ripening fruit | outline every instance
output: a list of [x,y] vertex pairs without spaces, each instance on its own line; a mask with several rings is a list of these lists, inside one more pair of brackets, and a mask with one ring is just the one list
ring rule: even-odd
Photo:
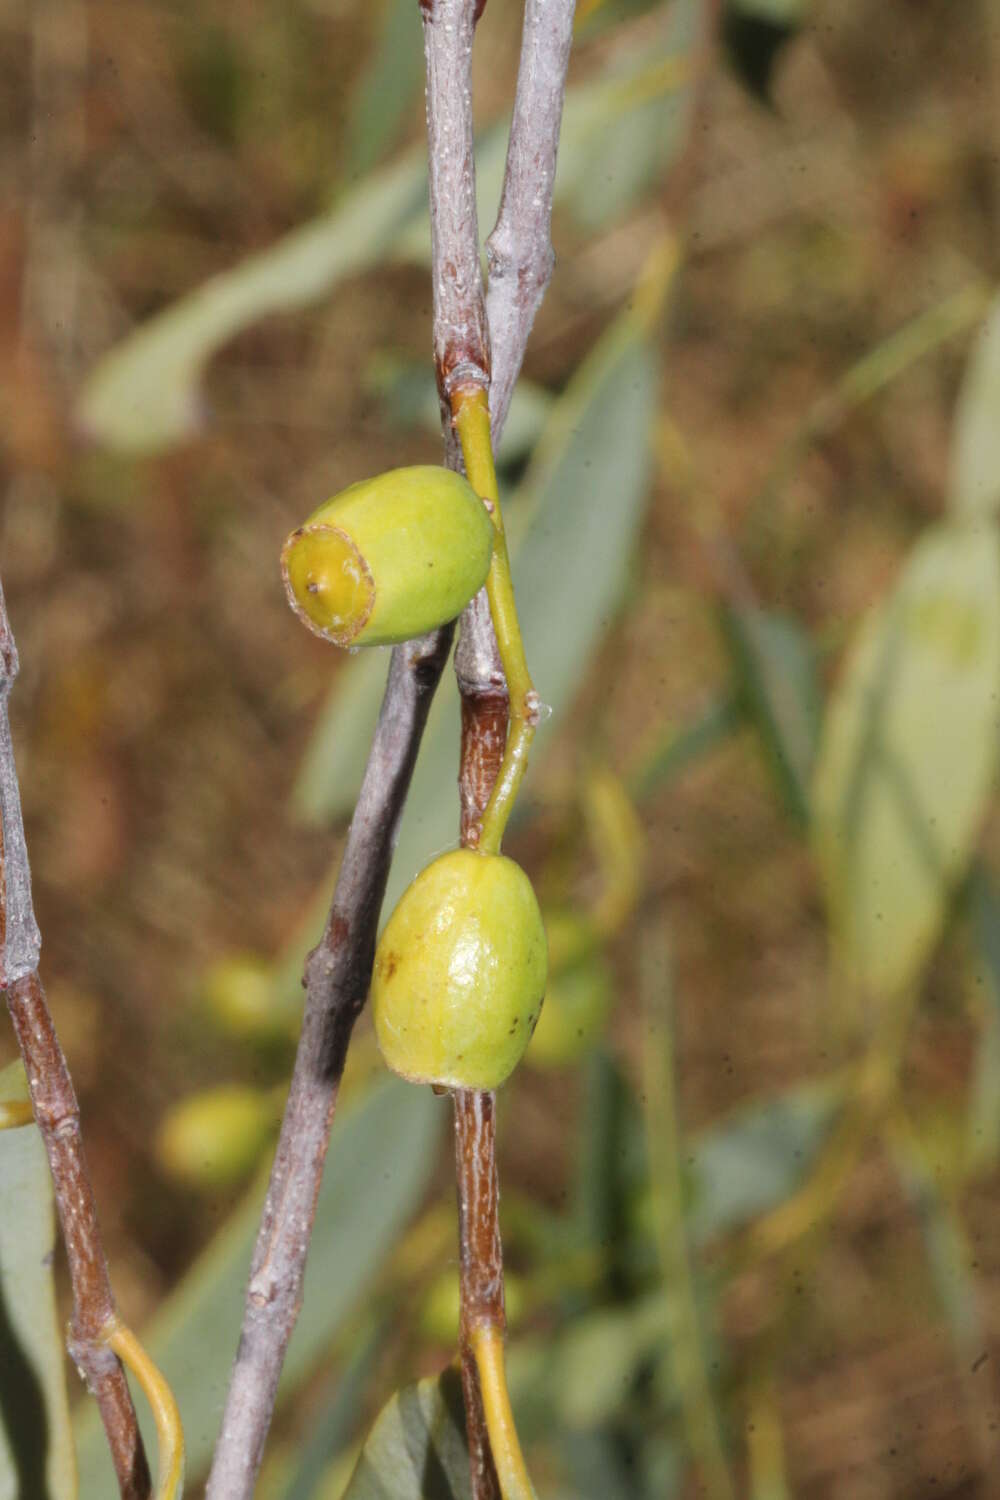
[[226,1085],[189,1096],[170,1109],[162,1122],[156,1138],[156,1156],[168,1175],[187,1186],[204,1189],[220,1188],[240,1181],[252,1170],[274,1133],[280,1114],[280,1103],[273,1094],[238,1085]]
[[409,1079],[451,1088],[494,1089],[508,1077],[523,1054],[538,1018],[548,973],[545,934],[536,896],[525,872],[506,856],[461,849],[439,857],[420,873],[403,895],[378,943],[373,974],[372,997],[377,1040],[389,1066]]
[[340,646],[385,645],[411,639],[455,618],[486,581],[495,530],[481,500],[463,476],[438,466],[414,466],[390,471],[353,485],[324,503],[284,544],[280,563],[290,604],[309,629]]

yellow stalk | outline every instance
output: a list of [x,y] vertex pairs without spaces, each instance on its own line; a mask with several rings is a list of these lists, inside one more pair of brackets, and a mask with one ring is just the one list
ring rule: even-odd
[[497,644],[508,687],[510,720],[506,746],[497,779],[482,818],[479,849],[490,854],[499,852],[506,825],[527,766],[528,754],[538,718],[539,704],[528,669],[517,613],[492,451],[488,399],[481,387],[463,387],[454,393],[452,404],[455,426],[460,439],[468,480],[484,502],[495,527],[494,547],[486,587]]
[[134,1333],[114,1315],[103,1328],[101,1337],[138,1381],[149,1403],[156,1425],[158,1445],[158,1467],[157,1486],[154,1500],[180,1500],[183,1490],[184,1468],[184,1436],[179,1410],[171,1388]]
[[512,1413],[505,1375],[503,1337],[500,1328],[492,1323],[483,1323],[474,1328],[470,1336],[470,1343],[478,1372],[488,1436],[503,1500],[537,1500],[522,1453]]

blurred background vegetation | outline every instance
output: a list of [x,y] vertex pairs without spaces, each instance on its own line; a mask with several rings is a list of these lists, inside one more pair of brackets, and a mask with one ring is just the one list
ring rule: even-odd
[[[989,310],[1000,245],[1000,13],[993,0],[581,0],[557,190],[556,273],[535,330],[501,457],[530,662],[550,714],[510,849],[536,879],[559,955],[546,1028],[502,1098],[500,1143],[514,1397],[544,1496],[887,1500],[996,1494],[1000,1312],[1000,917],[990,880],[1000,834],[993,784],[1000,650],[1000,314]],[[362,475],[441,454],[431,365],[420,32],[416,1],[9,0],[0,14],[1,567],[22,664],[12,708],[50,1000],[77,1085],[108,1252],[123,1315],[148,1335],[180,1398],[198,1479],[219,1420],[267,1157],[294,1048],[301,962],[321,920],[381,692],[388,655],[341,656],[305,633],[285,605],[276,561],[283,537],[325,497]],[[269,1500],[333,1500],[343,1492],[362,1436],[398,1385],[439,1371],[454,1351],[457,1288],[448,1102],[386,1079],[363,1019],[331,1151],[303,1316],[259,1493]],[[449,686],[430,724],[388,899],[457,832],[457,706]],[[492,227],[519,43],[520,7],[491,0],[477,34],[481,232]],[[107,1494],[101,1434],[85,1408],[76,1417],[83,1496]]]

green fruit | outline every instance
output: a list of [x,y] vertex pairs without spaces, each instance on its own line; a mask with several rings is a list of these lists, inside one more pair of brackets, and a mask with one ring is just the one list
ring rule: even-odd
[[310,630],[341,646],[394,644],[418,636],[456,617],[483,585],[490,565],[494,528],[482,502],[463,476],[441,467],[419,466],[394,470],[355,484],[326,502],[285,543],[280,561],[290,605]]
[[238,1085],[227,1085],[190,1096],[171,1109],[162,1122],[156,1139],[156,1156],[168,1175],[188,1186],[211,1189],[239,1182],[253,1169],[271,1137],[277,1122],[275,1096]]
[[578,1062],[602,1033],[613,1002],[613,987],[610,967],[602,954],[596,952],[590,959],[577,964],[553,977],[549,982],[540,1019],[528,1051],[528,1062],[542,1069],[570,1066]]
[[523,870],[508,857],[460,849],[436,858],[405,891],[377,946],[372,992],[376,1037],[388,1065],[410,1080],[451,1088],[494,1089],[507,1078],[523,1055],[537,1020],[546,983],[547,962],[544,926],[532,885]]
[[230,1034],[262,1043],[285,1040],[295,1032],[299,1017],[288,1008],[281,1008],[278,998],[273,964],[251,953],[233,954],[214,963],[206,972],[202,980],[201,991],[206,1006],[217,1023]]

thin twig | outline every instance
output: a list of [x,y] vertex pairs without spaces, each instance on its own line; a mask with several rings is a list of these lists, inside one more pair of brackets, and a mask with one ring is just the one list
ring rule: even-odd
[[526,0],[519,70],[498,222],[486,242],[489,282],[486,307],[495,363],[490,399],[494,442],[503,426],[534,318],[546,291],[555,264],[550,231],[557,153],[576,0]]
[[150,1472],[123,1368],[101,1335],[116,1311],[84,1152],[77,1100],[39,977],[40,937],[32,906],[31,881],[6,701],[18,670],[17,654],[0,587],[0,948],[3,957],[0,978],[25,1066],[34,1114],[47,1152],[72,1283],[73,1315],[68,1338],[68,1350],[97,1402],[106,1431],[122,1500],[147,1500],[151,1490]]
[[368,993],[379,914],[399,823],[429,707],[449,652],[452,632],[450,627],[394,649],[386,691],[323,938],[306,962],[304,1018],[291,1085],[250,1272],[240,1341],[205,1500],[249,1500],[260,1464],[284,1357],[300,1308],[306,1257],[338,1090],[351,1032]]
[[[550,278],[554,260],[550,235],[553,184],[575,0],[527,0],[514,110],[499,217],[487,244],[490,278],[486,323],[492,343],[490,410],[494,444],[501,434],[532,324]],[[460,1349],[473,1500],[499,1500],[500,1489],[491,1453],[470,1332],[477,1321],[486,1321],[504,1330],[502,1243],[499,1228],[494,1093],[455,1091],[455,1143],[460,1245]],[[472,121],[465,34],[447,30],[457,8],[437,0],[433,17],[424,12],[428,64],[428,128],[433,162],[435,141],[462,142],[457,161],[440,163],[438,170],[473,186],[472,214],[439,226],[432,246],[435,295],[443,284],[454,294],[454,281],[444,282],[438,267],[454,262],[475,269],[462,288],[471,306],[451,315],[447,326],[480,327],[483,319],[472,156]],[[509,698],[484,590],[463,614],[456,666],[462,706],[460,784],[462,844],[477,843],[480,821],[501,765],[508,730]],[[445,74],[433,49],[436,33],[439,46],[454,45],[458,87],[450,100],[436,93]],[[448,397],[470,367],[443,369],[439,334],[434,333],[441,397]],[[451,118],[455,107],[465,111],[460,129],[445,134],[435,122]],[[454,463],[450,413],[445,411],[446,450]]]
[[[252,1491],[272,1413],[280,1369],[297,1314],[314,1211],[347,1043],[368,988],[378,917],[396,830],[430,701],[446,657],[450,631],[394,650],[387,689],[324,938],[307,963],[303,1030],[264,1213],[252,1264],[240,1343],[205,1500],[247,1500]],[[482,0],[422,0],[428,55],[435,366],[444,403],[454,377],[488,385],[491,364],[480,272],[474,186],[469,68],[473,28]],[[522,337],[508,339],[492,371],[505,388],[512,388],[521,364],[530,322],[521,321]],[[446,460],[453,467],[461,461],[449,425],[445,428]],[[503,678],[496,663],[487,674],[503,698]],[[572,16],[572,0],[550,0],[550,8]],[[487,654],[494,653],[487,607],[483,635]],[[507,408],[493,415],[494,439],[501,430]],[[493,730],[502,753],[505,721]],[[498,1492],[478,1490],[475,1500],[490,1500]]]

